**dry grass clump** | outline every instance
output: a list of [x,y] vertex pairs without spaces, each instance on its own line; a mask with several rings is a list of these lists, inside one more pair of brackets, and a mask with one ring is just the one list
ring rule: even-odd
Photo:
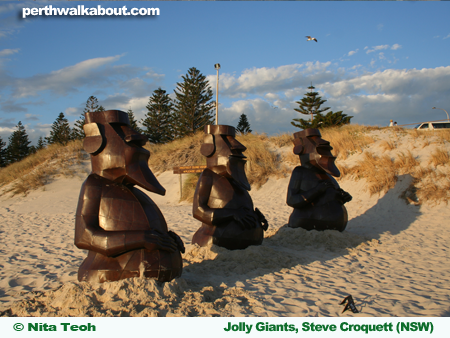
[[350,155],[357,152],[361,152],[376,140],[366,134],[367,131],[374,129],[374,127],[370,128],[365,126],[355,125],[343,125],[345,126],[328,128],[321,130],[322,137],[326,140],[329,141],[333,148],[333,154],[339,159],[346,159]]
[[435,132],[435,134],[444,144],[444,141],[450,142],[450,130],[443,130]]
[[200,174],[200,173],[191,174],[186,174],[187,177],[183,178],[183,183],[182,194],[180,198],[180,201],[186,201],[190,203],[194,202],[193,201],[194,194],[196,187]]
[[70,167],[74,164],[79,163],[84,158],[85,154],[82,150],[82,142],[78,140],[71,142],[65,146],[54,144],[48,146],[27,157],[21,161],[12,164],[4,168],[0,172],[0,187],[12,184],[4,188],[1,194],[11,193],[13,195],[22,194],[26,195],[31,190],[36,189],[46,184],[52,175],[61,174],[65,176],[73,176],[75,172]]
[[394,142],[393,141],[389,141],[383,140],[380,144],[380,146],[383,150],[384,152],[388,150],[390,151],[396,148],[396,146]]
[[376,193],[385,192],[394,187],[398,177],[398,170],[393,160],[389,157],[385,155],[379,157],[368,151],[363,153],[364,157],[358,164],[350,168],[345,168],[341,174],[341,178],[345,175],[350,175],[357,179],[365,178],[368,184],[368,188],[371,195]]
[[438,203],[443,202],[447,203],[450,199],[450,178],[449,180],[450,166],[448,152],[441,149],[437,149],[432,154],[432,158],[429,164],[433,163],[434,167],[438,165],[443,165],[442,170],[437,170],[432,167],[422,167],[420,162],[409,150],[398,153],[396,157],[392,159],[386,155],[381,156],[377,156],[370,152],[364,152],[363,159],[354,166],[349,168],[345,166],[337,165],[341,173],[341,178],[349,176],[355,179],[366,179],[367,183],[367,188],[371,195],[376,193],[385,192],[394,187],[399,175],[409,175],[413,178],[410,185],[400,196],[408,203],[417,205],[427,202]]
[[412,154],[410,150],[407,150],[406,154],[402,152],[401,151],[398,155],[398,159],[394,161],[395,168],[399,171],[399,174],[403,174],[410,173],[414,172],[415,168],[416,167],[420,165],[420,163]]
[[[340,159],[346,159],[350,155],[357,152],[361,152],[376,140],[366,134],[371,130],[375,130],[379,129],[378,127],[362,126],[354,124],[356,125],[346,125],[338,127],[325,128],[320,130],[321,132],[322,138],[330,142],[333,148],[333,154]],[[293,146],[293,133],[286,133],[273,136],[268,139],[271,143],[278,147],[282,147],[288,145]],[[292,158],[286,157],[289,162],[298,163],[298,157],[296,157],[297,161]]]
[[269,137],[269,141],[274,145],[277,147],[292,146],[294,138],[293,133],[284,133]]
[[438,203],[442,201],[447,204],[450,199],[450,181],[447,180],[439,183],[433,181],[430,179],[421,184],[418,181],[414,181],[415,185],[418,203],[416,204],[420,204],[424,201]]
[[[270,147],[269,138],[264,134],[251,133],[246,135],[237,135],[236,139],[248,148],[244,153],[247,158],[246,171],[247,177],[249,182],[253,188],[258,188],[266,182],[270,176],[274,176],[278,177],[286,175],[287,171],[275,152],[270,151]],[[206,158],[200,154],[200,147],[203,141],[203,133],[201,132],[194,135],[162,145],[150,145],[145,147],[152,153],[148,164],[154,172],[162,172],[168,170],[172,170],[173,166],[185,166],[206,164]],[[192,201],[199,175],[188,175],[184,179],[183,190],[181,200]]]
[[430,163],[432,163],[435,167],[439,165],[445,165],[449,163],[449,156],[448,152],[440,148],[436,148],[434,152],[430,154],[431,158]]
[[183,166],[202,165],[206,164],[206,158],[200,154],[200,147],[203,142],[203,132],[197,132],[196,134],[172,141],[172,142],[164,144],[148,144],[143,147],[147,149],[151,152],[149,161],[149,165],[154,173],[160,172],[169,171],[175,166]]
[[246,171],[247,177],[252,187],[258,188],[266,182],[270,176],[282,177],[286,174],[286,170],[278,158],[277,154],[269,150],[269,144],[267,136],[264,134],[249,134],[237,137],[238,141],[245,145],[247,149],[244,154],[247,158]]

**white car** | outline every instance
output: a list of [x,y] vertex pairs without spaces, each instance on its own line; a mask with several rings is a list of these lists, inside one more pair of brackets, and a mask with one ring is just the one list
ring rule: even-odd
[[415,129],[422,130],[435,130],[450,129],[450,122],[423,122],[415,127]]

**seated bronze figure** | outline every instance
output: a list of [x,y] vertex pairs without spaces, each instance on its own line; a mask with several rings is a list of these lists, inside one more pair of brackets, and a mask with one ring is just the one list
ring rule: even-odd
[[334,162],[336,158],[332,156],[331,152],[332,148],[329,142],[322,139],[319,129],[307,129],[294,134],[294,154],[299,155],[301,164],[293,170],[289,184],[287,196],[287,204],[295,209],[290,216],[288,226],[295,228],[299,227],[309,230],[337,230],[342,232],[346,227],[348,220],[347,211],[344,204],[352,200],[351,195],[341,189],[336,181],[332,176],[339,177],[340,173]]
[[84,149],[91,154],[92,171],[82,186],[76,212],[75,231],[75,245],[81,249],[89,250],[88,255],[79,268],[78,281],[100,282],[113,281],[133,277],[150,277],[162,282],[169,281],[182,274],[182,260],[180,252],[184,252],[183,241],[173,232],[168,230],[166,222],[160,210],[148,196],[134,186],[138,186],[144,189],[161,195],[165,195],[165,190],[159,183],[148,166],[150,152],[142,147],[147,141],[146,136],[140,134],[131,128],[127,113],[116,110],[86,113],[84,129],[86,136],[84,140]]
[[192,242],[204,247],[212,237],[213,243],[231,250],[236,249],[244,249],[250,245],[258,245],[262,243],[264,230],[267,230],[268,224],[264,216],[258,209],[254,209],[253,203],[249,194],[250,186],[246,176],[244,168],[246,161],[243,153],[247,148],[235,139],[235,127],[223,125],[206,125],[205,130],[204,142],[201,147],[201,154],[207,157],[207,167],[201,175],[198,181],[194,197],[193,208],[193,216],[203,224],[193,236]]

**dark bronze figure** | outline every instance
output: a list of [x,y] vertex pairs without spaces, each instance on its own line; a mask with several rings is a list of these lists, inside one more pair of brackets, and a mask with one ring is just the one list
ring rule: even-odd
[[193,237],[192,242],[204,247],[212,237],[214,244],[230,249],[243,249],[251,245],[260,245],[263,240],[263,231],[267,230],[268,224],[264,216],[258,209],[254,209],[252,200],[248,192],[250,188],[244,169],[246,161],[243,153],[247,148],[235,139],[235,127],[223,125],[206,125],[205,130],[204,142],[201,147],[201,154],[207,157],[207,167],[201,175],[198,181],[194,197],[193,208],[193,216],[203,223]]
[[84,149],[91,154],[92,171],[82,186],[78,203],[75,226],[75,245],[81,249],[89,250],[88,256],[79,268],[78,281],[100,282],[113,281],[133,277],[145,276],[162,282],[171,280],[182,274],[182,260],[180,252],[184,252],[184,245],[178,235],[168,229],[162,213],[153,201],[134,185],[161,195],[165,195],[165,190],[159,183],[148,166],[150,152],[142,147],[148,139],[131,128],[127,114],[116,109],[102,112],[87,113],[84,128],[86,136],[84,140]]
[[309,230],[325,230],[330,229],[344,231],[347,224],[348,218],[347,211],[344,204],[352,200],[351,195],[341,189],[336,181],[332,176],[339,177],[340,173],[334,162],[336,158],[332,156],[331,152],[332,148],[329,142],[322,139],[319,129],[307,129],[294,134],[294,146],[293,153],[300,156],[301,166],[296,167],[293,172],[289,184],[287,198],[287,204],[294,208],[289,220],[289,226],[295,228],[299,227]]

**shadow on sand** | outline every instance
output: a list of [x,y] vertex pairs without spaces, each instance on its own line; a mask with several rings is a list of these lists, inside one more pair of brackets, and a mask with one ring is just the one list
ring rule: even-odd
[[[400,194],[407,189],[412,179],[408,174],[399,177],[396,186],[379,199],[375,205],[360,215],[350,220],[345,231],[341,233],[331,230],[322,232],[288,228],[286,224],[277,230],[273,235],[264,239],[262,246],[251,246],[244,250],[230,251],[213,245],[210,250],[218,255],[212,260],[204,260],[187,265],[182,277],[195,282],[199,289],[209,286],[218,287],[224,282],[229,285],[238,282],[245,284],[245,280],[256,278],[271,273],[283,273],[283,269],[289,269],[299,265],[306,267],[313,262],[318,261],[322,263],[347,254],[353,249],[361,245],[376,246],[380,244],[380,239],[382,234],[394,236],[408,228],[421,214],[417,206],[407,205],[405,201],[399,198]],[[222,276],[226,276],[225,281]]]

